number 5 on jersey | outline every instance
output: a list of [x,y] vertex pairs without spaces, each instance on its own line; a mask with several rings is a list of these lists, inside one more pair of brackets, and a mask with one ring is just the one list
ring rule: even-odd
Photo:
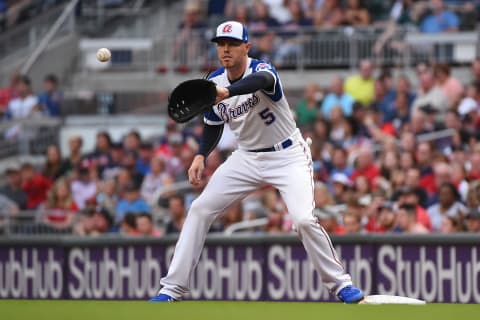
[[260,112],[259,111],[259,116],[264,120],[265,120],[264,122],[267,126],[271,124],[276,120],[275,116],[271,110],[267,107]]

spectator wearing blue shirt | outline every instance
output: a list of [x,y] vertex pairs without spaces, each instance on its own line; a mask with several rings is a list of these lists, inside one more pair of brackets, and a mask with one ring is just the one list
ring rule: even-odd
[[403,92],[398,92],[396,95],[395,100],[393,104],[393,111],[391,115],[392,118],[388,119],[388,122],[392,122],[398,133],[403,126],[410,122],[410,108],[408,102],[408,95]]
[[61,113],[61,102],[63,98],[63,94],[58,90],[58,80],[56,76],[52,74],[50,74],[45,77],[44,82],[44,89],[45,91],[38,96],[39,103],[42,108],[43,112],[52,117],[59,117]]
[[433,12],[425,17],[422,21],[420,25],[420,30],[425,33],[435,33],[457,31],[459,27],[459,19],[457,15],[453,12],[445,9],[445,4],[444,6],[443,0],[430,0],[430,6]]
[[275,19],[271,17],[269,13],[269,9],[268,5],[260,1],[258,1],[253,4],[253,18],[248,24],[248,28],[249,32],[253,34],[256,32],[264,32],[268,31],[272,28],[276,28],[280,26],[279,22]]
[[388,122],[392,121],[395,117],[395,108],[394,104],[396,96],[396,92],[388,88],[381,77],[375,81],[375,99],[371,107],[376,109],[380,111],[383,116],[383,122]]
[[330,113],[333,108],[337,106],[340,106],[345,117],[352,115],[352,112],[354,100],[352,96],[347,93],[344,93],[343,88],[343,79],[340,77],[335,77],[332,81],[330,87],[330,91],[325,97],[322,104],[321,109],[322,113],[326,119],[330,118]]
[[348,151],[341,147],[335,147],[332,154],[332,161],[330,170],[329,174],[328,187],[331,193],[333,191],[333,187],[334,177],[338,176],[339,174],[348,178],[352,175],[353,171],[353,167],[348,164]]
[[411,88],[411,84],[409,78],[405,75],[400,75],[397,80],[396,90],[396,94],[403,93],[407,94],[409,108],[413,105],[413,101],[415,100],[416,96],[414,92],[412,92]]
[[132,183],[127,186],[124,193],[123,197],[118,203],[116,207],[116,217],[115,219],[117,223],[121,222],[124,218],[127,213],[137,214],[146,212],[147,213],[151,213],[151,209],[147,203],[140,195],[140,190],[136,185]]
[[138,172],[143,176],[147,175],[150,171],[150,165],[151,159],[153,155],[153,145],[150,143],[146,142],[142,142],[140,146],[139,157],[137,158],[135,167],[137,172]]

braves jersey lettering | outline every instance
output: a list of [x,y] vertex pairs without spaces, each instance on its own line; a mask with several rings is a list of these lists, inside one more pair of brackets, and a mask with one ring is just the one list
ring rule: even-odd
[[[213,107],[211,111],[205,113],[204,120],[207,124],[214,125],[228,124],[236,137],[240,149],[255,149],[269,147],[283,141],[292,135],[296,128],[292,112],[284,95],[280,80],[274,67],[267,63],[259,60],[249,58],[247,64],[248,67],[244,73],[243,78],[255,72],[269,72],[275,77],[275,83],[273,89],[268,92],[264,90],[260,90],[251,94],[236,96],[226,99]],[[219,86],[227,88],[230,84],[226,72],[222,67],[211,74],[210,79]]]
[[242,103],[233,108],[228,108],[228,104],[222,102],[218,104],[218,111],[222,120],[227,123],[232,119],[235,119],[249,112],[251,108],[258,104],[259,100],[259,96],[254,93],[252,96]]

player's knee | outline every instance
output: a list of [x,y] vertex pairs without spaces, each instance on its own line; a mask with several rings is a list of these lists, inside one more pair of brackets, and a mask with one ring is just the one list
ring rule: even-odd
[[297,230],[300,230],[310,228],[314,225],[315,222],[313,217],[303,216],[297,218],[293,218],[293,222]]
[[195,215],[201,218],[206,218],[212,214],[212,213],[207,204],[203,203],[202,201],[197,198],[197,199],[193,201],[188,214],[191,215],[189,214]]

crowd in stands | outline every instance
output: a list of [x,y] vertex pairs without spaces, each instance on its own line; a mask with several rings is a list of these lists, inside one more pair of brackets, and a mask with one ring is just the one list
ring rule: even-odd
[[[315,40],[314,31],[342,30],[339,34],[352,34],[353,30],[372,29],[378,30],[374,35],[378,38],[372,52],[380,57],[386,48],[398,52],[404,50],[405,44],[394,36],[399,33],[406,34],[399,29],[427,33],[454,32],[468,30],[474,30],[479,17],[480,5],[479,1],[445,0],[426,0],[422,1],[400,0],[391,1],[375,0],[370,1],[354,0],[253,0],[247,1],[225,0],[221,1],[213,0],[209,1],[187,0],[185,4],[183,19],[178,28],[178,34],[172,56],[177,58],[179,71],[183,71],[189,63],[196,61],[205,53],[209,38],[208,30],[213,29],[220,22],[227,20],[234,20],[242,23],[248,28],[253,46],[250,53],[253,57],[272,62],[278,67],[287,66],[297,57],[300,51],[306,52],[315,51],[314,45],[310,51],[309,43]],[[211,52],[209,57],[215,59],[215,54]],[[332,47],[332,51],[338,50]]]
[[389,70],[378,70],[377,77],[373,77],[374,67],[370,61],[364,59],[359,66],[359,74],[343,79],[334,77],[328,90],[320,90],[313,84],[305,89],[305,98],[296,107],[297,120],[305,135],[312,137],[316,187],[320,190],[316,201],[321,222],[326,219],[326,229],[332,233],[357,232],[405,232],[420,233],[437,232],[480,231],[480,215],[478,206],[480,145],[479,126],[480,84],[478,71],[480,60],[473,61],[471,68],[472,74],[471,79],[457,79],[451,75],[449,65],[439,65],[417,64],[415,83],[419,83],[419,88],[412,88],[410,80],[404,74],[394,78]]
[[52,117],[59,117],[61,114],[61,105],[63,98],[63,94],[58,88],[59,82],[57,77],[53,74],[49,74],[44,77],[43,90],[40,94],[34,94],[32,89],[30,77],[15,72],[11,76],[9,85],[0,89],[0,116],[5,120],[16,120],[28,118],[45,116]]
[[[436,32],[467,28],[469,14],[475,19],[479,3],[475,1],[449,0],[423,0],[419,1],[401,0],[382,1],[378,0],[365,1],[361,0],[253,0],[247,1],[225,0],[209,0],[206,8],[202,7],[202,1],[186,0],[186,9],[192,9],[196,4],[198,12],[205,12],[207,16],[213,16],[221,19],[228,18],[235,19],[243,23],[253,31],[264,31],[272,27],[280,27],[290,30],[299,26],[311,26],[321,28],[331,28],[343,26],[363,27],[381,24],[390,19],[394,19],[402,24],[411,24],[416,26],[423,32]],[[461,26],[460,19],[465,23]]]
[[[392,76],[392,70],[375,68],[370,60],[360,62],[358,73],[345,78],[333,77],[329,87],[321,88],[314,83],[306,86],[304,97],[292,110],[304,136],[313,139],[311,145],[315,185],[315,215],[322,226],[331,234],[364,233],[431,233],[480,232],[480,58],[471,64],[471,79],[455,79],[447,65],[422,63],[416,66],[415,80],[404,75]],[[48,146],[45,165],[38,167],[26,162],[19,166],[11,166],[5,171],[6,183],[0,191],[2,212],[7,212],[15,221],[25,209],[33,215],[42,232],[62,232],[88,236],[109,233],[159,237],[180,231],[189,206],[205,186],[193,187],[188,184],[187,170],[197,150],[204,126],[200,118],[184,126],[169,120],[165,135],[156,139],[142,138],[138,131],[131,131],[120,141],[113,141],[108,132],[97,132],[95,150],[88,151],[83,149],[81,136],[70,136],[68,156],[62,156],[58,145]],[[289,233],[294,228],[279,193],[268,185],[241,201],[233,204],[212,224],[212,232],[222,232],[231,225],[241,221],[268,217],[268,223],[263,227],[253,228],[256,232]],[[235,139],[227,128],[218,146],[208,157],[204,174],[205,183],[235,147]],[[420,85],[415,88],[411,86],[411,80]]]

